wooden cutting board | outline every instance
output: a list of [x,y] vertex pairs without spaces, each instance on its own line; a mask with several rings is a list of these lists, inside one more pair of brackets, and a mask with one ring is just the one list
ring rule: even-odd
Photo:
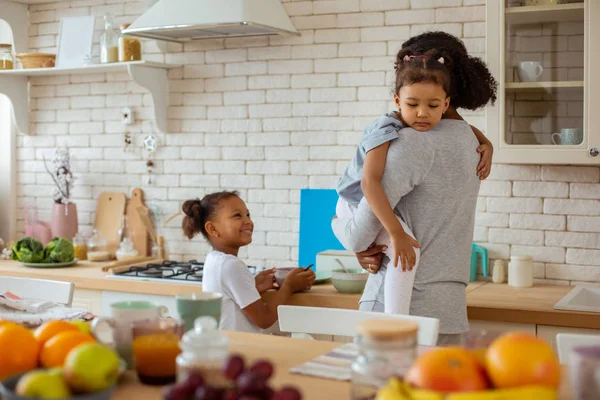
[[150,254],[149,239],[149,234],[137,210],[138,208],[142,208],[145,212],[145,214],[148,214],[148,209],[144,203],[144,195],[142,189],[136,188],[132,190],[131,198],[126,207],[126,214],[127,233],[132,240],[135,248],[138,252],[138,256],[146,256]]
[[126,202],[126,194],[117,192],[102,192],[98,199],[96,211],[96,217],[94,227],[108,242],[108,251],[114,256],[119,247],[121,238],[118,235],[119,229],[123,228],[124,215]]

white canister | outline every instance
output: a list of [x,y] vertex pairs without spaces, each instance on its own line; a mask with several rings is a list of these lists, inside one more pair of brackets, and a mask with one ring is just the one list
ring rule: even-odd
[[494,263],[492,277],[492,281],[495,283],[504,283],[505,279],[505,270],[504,261],[502,260],[496,260]]
[[533,286],[533,264],[532,257],[528,256],[511,256],[511,259],[508,265],[508,285],[514,287],[529,287]]

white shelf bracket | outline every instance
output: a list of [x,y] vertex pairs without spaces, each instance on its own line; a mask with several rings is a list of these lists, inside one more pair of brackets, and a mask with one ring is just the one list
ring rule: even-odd
[[167,70],[162,68],[155,68],[139,65],[128,65],[128,72],[136,83],[150,91],[153,99],[154,110],[156,125],[161,132],[167,133],[167,120],[168,94],[169,96],[168,85]]
[[30,135],[29,128],[29,107],[28,84],[28,78],[25,76],[0,76],[0,92],[8,97],[12,104],[12,113],[18,132],[26,135]]
[[28,28],[29,24],[28,21],[28,6],[25,4],[15,3],[11,1],[4,0],[0,0],[1,19],[7,22],[12,32],[14,48],[14,53],[19,53],[28,52],[28,41],[29,37]]

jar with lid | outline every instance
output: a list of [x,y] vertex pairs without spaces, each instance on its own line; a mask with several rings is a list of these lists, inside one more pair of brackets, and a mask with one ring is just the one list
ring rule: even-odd
[[[127,35],[122,32],[119,41],[118,49],[119,53],[119,62],[137,61],[141,60],[141,42],[137,39],[133,37]],[[122,31],[128,28],[131,24],[121,24],[120,27]]]
[[9,70],[14,68],[14,59],[12,53],[12,45],[8,44],[0,43],[0,70]]
[[110,259],[110,254],[108,250],[108,240],[104,237],[94,228],[93,234],[88,241],[87,257],[89,261],[106,261]]
[[86,260],[87,258],[87,244],[85,239],[81,234],[77,233],[73,239],[74,253],[74,257],[78,259],[79,260]]
[[231,384],[226,377],[222,374],[222,368],[228,356],[229,341],[227,337],[219,331],[216,319],[209,316],[200,316],[194,322],[194,328],[183,335],[182,339],[179,344],[182,351],[177,357],[176,361],[177,365],[177,381],[181,382],[185,380],[189,374],[194,373],[200,374],[208,385],[219,387],[227,387]]
[[110,63],[119,61],[118,52],[118,48],[119,44],[118,42],[119,36],[118,32],[114,30],[113,25],[113,16],[110,14],[106,14],[104,17],[104,30],[101,34],[100,39],[100,63]]
[[387,384],[388,380],[393,377],[402,377],[414,361],[416,355],[418,325],[409,321],[367,320],[358,325],[357,343],[359,347],[359,354],[352,364],[351,400],[358,400],[374,399],[379,389]]

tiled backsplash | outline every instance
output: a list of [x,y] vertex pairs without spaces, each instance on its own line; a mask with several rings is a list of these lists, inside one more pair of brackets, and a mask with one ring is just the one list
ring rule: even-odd
[[[296,265],[298,240],[299,188],[331,187],[353,154],[364,125],[378,115],[390,109],[394,56],[403,40],[430,29],[444,30],[462,37],[471,53],[482,57],[485,51],[485,0],[318,0],[283,2],[302,36],[200,41],[184,45],[169,44],[169,53],[162,54],[153,42],[144,43],[144,59],[184,65],[169,71],[170,85],[169,134],[159,134],[152,185],[146,185],[146,167],[141,145],[146,133],[154,131],[151,95],[131,81],[127,73],[41,77],[31,79],[32,136],[18,137],[18,230],[23,232],[22,205],[35,202],[41,209],[43,219],[49,219],[52,183],[43,168],[42,155],[50,156],[55,145],[70,145],[75,159],[74,174],[79,178],[75,194],[82,229],[89,234],[98,193],[108,190],[130,192],[133,187],[142,186],[149,204],[160,207],[167,216],[178,211],[182,201],[222,188],[238,189],[249,204],[256,226],[253,243],[241,255],[254,265]],[[512,254],[532,254],[536,261],[536,277],[559,283],[600,280],[600,168],[496,165],[481,189],[475,239],[490,249],[492,258],[506,259]],[[143,2],[116,0],[73,0],[30,6],[30,45],[34,50],[54,51],[60,17],[78,15],[114,13],[118,22],[131,22],[144,10]],[[176,219],[163,229],[173,259],[203,258],[209,247],[199,238],[191,242],[183,238]],[[127,128],[120,123],[120,109],[127,105],[135,110],[137,123]],[[471,124],[484,128],[485,112],[463,113]],[[123,152],[125,131],[132,133],[134,152]]]

